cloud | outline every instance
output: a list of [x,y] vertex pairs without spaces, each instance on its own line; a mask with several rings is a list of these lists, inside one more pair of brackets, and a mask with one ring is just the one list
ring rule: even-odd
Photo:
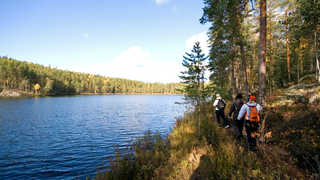
[[177,59],[174,59],[170,62],[166,61],[162,61],[152,56],[152,54],[140,46],[132,46],[122,52],[117,56],[113,60],[106,63],[101,63],[87,67],[82,67],[81,69],[77,69],[77,71],[86,72],[112,77],[122,78],[147,82],[159,82],[164,83],[175,82],[179,82],[178,76],[182,69],[180,61],[177,61]]
[[[147,82],[159,82],[163,83],[176,82],[181,82],[178,76],[185,68],[181,65],[183,53],[184,51],[182,50],[181,54],[177,54],[169,59],[164,60],[156,57],[149,51],[143,47],[138,45],[137,45],[126,48],[116,56],[110,60],[108,58],[104,63],[100,62],[96,64],[75,67],[71,69],[79,72],[85,72],[102,75],[104,76],[122,78]],[[202,32],[191,36],[185,41],[185,51],[189,51],[191,50],[195,42],[199,41],[202,48],[207,55],[209,51],[207,39],[208,40],[206,32]]]
[[186,51],[190,51],[193,47],[196,41],[200,42],[200,45],[204,53],[208,55],[209,51],[209,49],[208,36],[206,32],[201,32],[201,33],[193,35],[186,40]]
[[84,33],[80,35],[82,36],[82,37],[86,39],[90,36],[89,35],[88,33]]
[[[173,64],[175,63],[169,63],[157,60],[151,55],[151,53],[139,46],[132,46],[123,52],[113,60],[107,73],[110,76],[131,79],[143,81],[148,82],[178,82],[178,75],[180,71],[179,63]],[[177,61],[172,61],[175,62]]]
[[159,5],[165,4],[170,2],[170,0],[155,0],[156,4]]

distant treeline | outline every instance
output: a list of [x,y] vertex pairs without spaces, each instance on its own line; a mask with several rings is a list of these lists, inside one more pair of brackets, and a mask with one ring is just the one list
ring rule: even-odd
[[158,83],[146,83],[139,81],[116,78],[111,78],[97,75],[60,70],[56,68],[46,67],[42,65],[19,61],[6,57],[0,57],[0,89],[17,89],[28,92],[33,92],[42,95],[69,95],[85,93],[120,93],[137,94],[141,93],[150,94],[154,93],[165,94],[174,94],[179,93],[177,89],[181,85],[178,83],[170,83],[166,84]]

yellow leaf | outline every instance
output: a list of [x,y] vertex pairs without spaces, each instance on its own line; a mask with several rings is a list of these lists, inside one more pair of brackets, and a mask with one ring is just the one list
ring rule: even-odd
[[40,89],[41,88],[39,84],[38,83],[34,85],[34,88],[36,91]]
[[257,177],[260,172],[260,170],[258,169],[256,170],[252,170],[252,175],[253,177]]
[[271,138],[272,136],[272,132],[271,131],[265,134],[265,138]]

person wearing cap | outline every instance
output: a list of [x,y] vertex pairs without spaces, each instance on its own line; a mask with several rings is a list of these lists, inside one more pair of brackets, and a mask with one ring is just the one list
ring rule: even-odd
[[244,124],[244,117],[239,120],[237,120],[237,118],[239,114],[240,110],[244,103],[242,94],[239,93],[236,97],[235,100],[231,106],[229,112],[229,119],[232,119],[232,125],[234,133],[234,135],[238,141],[242,139],[243,135],[242,133]]
[[[259,117],[259,115],[262,110],[262,106],[256,103],[256,97],[254,96],[250,96],[249,98],[249,102],[243,105],[240,110],[237,120],[241,121],[241,120],[244,116],[245,120],[245,125],[248,141],[250,151],[251,150],[255,150],[256,148],[256,140],[255,135],[258,130],[259,126],[259,121],[257,121],[255,122],[250,119],[251,117],[251,113],[253,112],[257,112]],[[252,108],[254,108],[255,111],[252,111]],[[257,118],[260,120],[260,117]]]
[[219,125],[222,126],[222,121],[221,123],[220,117],[223,121],[223,126],[225,126],[225,128],[229,128],[230,127],[225,117],[224,111],[226,104],[225,100],[219,95],[221,94],[216,94],[216,100],[215,100],[213,105],[216,109],[216,118]]

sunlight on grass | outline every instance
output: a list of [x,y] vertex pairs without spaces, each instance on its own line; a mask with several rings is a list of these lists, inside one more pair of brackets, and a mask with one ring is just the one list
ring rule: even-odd
[[[309,179],[316,176],[306,176],[303,171],[297,168],[294,164],[297,160],[284,150],[285,146],[280,145],[288,143],[290,153],[290,143],[294,143],[296,147],[305,147],[304,151],[309,151],[311,154],[319,145],[319,140],[316,135],[318,132],[312,129],[297,128],[285,131],[277,124],[284,120],[280,113],[270,111],[267,120],[266,134],[262,135],[267,138],[267,142],[281,143],[277,146],[265,144],[259,145],[260,149],[257,153],[247,152],[245,142],[237,143],[232,136],[228,136],[228,130],[218,127],[214,119],[214,115],[211,106],[207,106],[201,116],[201,133],[199,137],[197,130],[197,114],[193,112],[186,113],[184,118],[177,119],[176,125],[166,139],[161,138],[160,134],[153,134],[149,132],[135,143],[132,149],[134,153],[130,153],[123,155],[116,153],[116,158],[111,160],[109,169],[104,173],[99,173],[96,179],[176,179],[188,180],[197,179],[261,179]],[[295,112],[300,107],[280,107],[276,110],[280,112]],[[309,138],[309,144],[302,143],[297,137],[305,138]],[[299,116],[287,122],[290,123],[296,119],[303,118]],[[311,118],[317,114],[311,114]]]

